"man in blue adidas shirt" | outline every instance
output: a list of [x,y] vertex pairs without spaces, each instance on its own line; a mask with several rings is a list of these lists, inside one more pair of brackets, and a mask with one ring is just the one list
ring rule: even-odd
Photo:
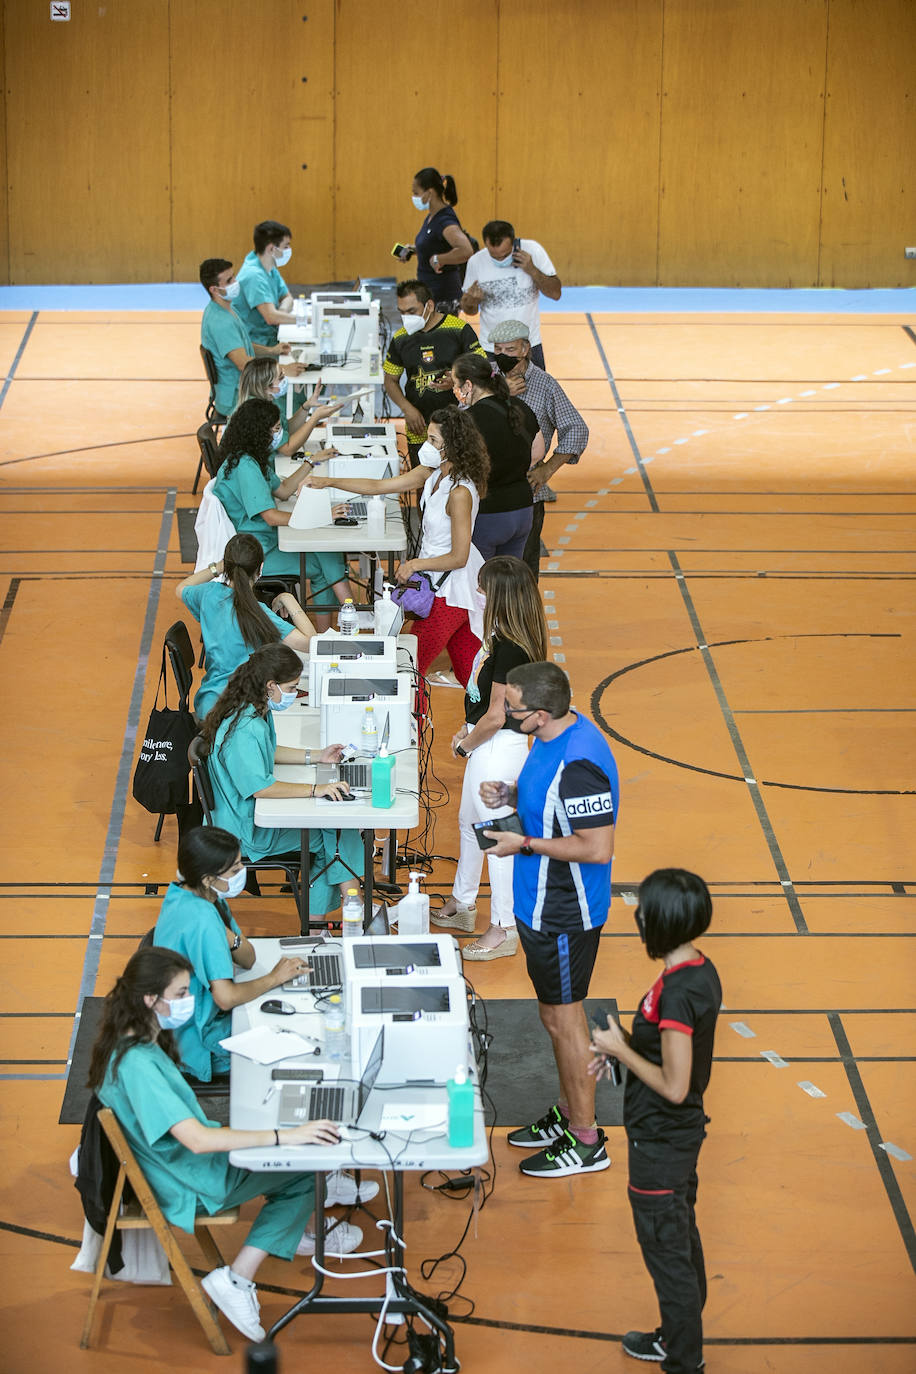
[[565,672],[554,663],[526,663],[508,672],[505,699],[506,723],[534,741],[516,785],[494,780],[481,784],[481,797],[487,807],[516,806],[524,832],[485,831],[497,841],[488,855],[514,855],[514,903],[519,935],[538,1002],[541,1021],[550,1035],[560,1083],[560,1099],[537,1122],[508,1134],[509,1144],[533,1151],[519,1166],[523,1173],[542,1178],[601,1171],[609,1166],[604,1133],[596,1127],[594,1081],[587,1072],[590,1035],[583,1006],[610,902],[611,865],[619,797],[618,770],[605,738],[591,722],[570,709],[570,687]]

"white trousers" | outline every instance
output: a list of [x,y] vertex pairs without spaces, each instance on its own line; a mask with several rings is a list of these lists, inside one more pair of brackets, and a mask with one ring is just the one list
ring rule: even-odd
[[[515,782],[527,758],[528,742],[526,737],[506,729],[499,729],[492,738],[472,751],[466,763],[459,814],[460,847],[458,864],[452,891],[455,900],[465,906],[474,905],[477,896],[485,851],[479,849],[472,823],[510,814],[512,808],[487,809],[480,799],[480,782],[494,780]],[[487,858],[491,895],[491,924],[512,928],[515,924],[513,900],[513,857]]]

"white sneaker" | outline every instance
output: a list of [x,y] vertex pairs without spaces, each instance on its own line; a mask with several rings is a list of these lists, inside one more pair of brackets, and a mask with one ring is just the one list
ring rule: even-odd
[[251,1341],[257,1342],[265,1340],[265,1332],[259,1321],[259,1302],[254,1284],[240,1278],[234,1282],[228,1265],[208,1273],[201,1281],[203,1289],[213,1303],[239,1331]]
[[374,1181],[363,1179],[357,1189],[356,1181],[352,1174],[341,1170],[328,1174],[326,1178],[326,1206],[352,1206],[372,1200],[379,1193],[379,1185]]
[[[358,1227],[345,1222],[339,1222],[335,1218],[325,1217],[325,1257],[340,1258],[357,1250],[363,1239],[363,1231]],[[296,1250],[296,1255],[309,1256],[315,1253],[315,1234],[305,1230]]]

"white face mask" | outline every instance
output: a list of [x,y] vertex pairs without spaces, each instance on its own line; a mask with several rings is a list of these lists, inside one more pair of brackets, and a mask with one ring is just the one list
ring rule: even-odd
[[192,993],[182,998],[169,1001],[162,999],[169,1008],[169,1013],[165,1015],[157,1011],[156,1015],[161,1029],[177,1029],[191,1019],[194,1013],[195,1005],[195,998]]
[[426,322],[426,317],[409,314],[401,314],[401,320],[404,328],[410,336],[411,335],[422,330]]
[[411,198],[414,207],[418,212],[426,211],[428,207],[421,197],[413,194]]
[[274,451],[283,443],[283,433],[282,429],[272,433],[271,440],[271,450]]
[[510,252],[505,258],[501,259],[494,257],[492,253],[487,253],[491,261],[496,267],[503,268],[509,268],[515,266],[513,259],[513,254]]
[[444,459],[441,451],[433,445],[431,441],[426,440],[421,446],[417,454],[419,464],[431,468],[438,468]]
[[227,890],[224,892],[217,888],[214,888],[216,895],[224,899],[237,897],[244,890],[247,879],[247,869],[244,865],[238,872],[223,879],[228,885]]
[[240,292],[240,282],[237,280],[231,282],[222,288],[222,299],[230,301],[236,299]]
[[275,254],[275,263],[278,268],[285,266],[290,261],[292,254],[292,250],[290,246]]
[[287,376],[282,376],[276,386],[276,388],[272,393],[275,399],[281,399],[287,394],[289,382]]
[[268,705],[271,710],[275,712],[280,712],[284,711],[294,704],[298,693],[294,690],[289,692],[285,691],[277,685],[280,692],[280,701],[275,701],[268,695]]

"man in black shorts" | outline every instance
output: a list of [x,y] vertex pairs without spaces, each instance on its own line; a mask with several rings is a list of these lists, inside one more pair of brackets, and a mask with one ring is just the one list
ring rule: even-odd
[[516,785],[494,780],[481,784],[481,798],[489,808],[516,805],[524,833],[488,831],[498,842],[487,854],[515,856],[513,890],[518,932],[538,1001],[541,1020],[551,1039],[560,1082],[559,1099],[539,1120],[508,1135],[509,1144],[533,1151],[519,1166],[522,1172],[537,1177],[558,1177],[607,1169],[604,1133],[596,1127],[594,1080],[587,1071],[590,1035],[583,1006],[610,902],[611,864],[619,796],[617,768],[606,739],[590,721],[570,709],[570,687],[565,673],[554,663],[523,664],[507,674],[505,712],[514,729],[532,737],[532,746]]

